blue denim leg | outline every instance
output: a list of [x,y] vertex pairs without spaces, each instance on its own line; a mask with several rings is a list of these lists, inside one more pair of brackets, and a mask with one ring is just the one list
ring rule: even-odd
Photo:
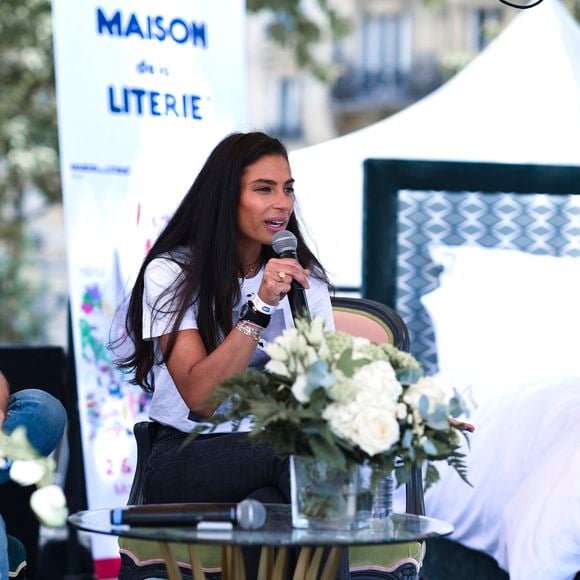
[[4,522],[0,515],[0,580],[8,580],[9,567],[8,560],[8,552],[7,539],[5,527]]
[[[25,389],[10,396],[6,418],[3,425],[3,430],[8,433],[12,432],[17,426],[24,426],[29,440],[33,447],[41,454],[45,456],[49,454],[55,449],[62,437],[66,424],[66,413],[61,403],[47,392],[36,389]],[[7,480],[9,475],[7,471],[0,471],[0,484]]]

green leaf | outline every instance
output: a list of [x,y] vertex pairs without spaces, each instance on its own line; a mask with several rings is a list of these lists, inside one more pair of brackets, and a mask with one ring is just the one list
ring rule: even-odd
[[398,485],[406,484],[411,481],[411,472],[412,464],[406,463],[401,467],[396,469],[395,474],[397,479]]
[[309,441],[312,451],[312,455],[320,459],[325,460],[339,468],[345,471],[347,467],[345,459],[343,455],[337,447],[324,438],[311,437]]
[[336,375],[330,371],[327,361],[322,360],[318,360],[310,366],[306,375],[308,385],[312,388],[321,387],[328,390],[336,381]]
[[440,430],[447,430],[449,427],[448,414],[448,410],[446,406],[441,404],[438,404],[435,409],[435,411],[426,418],[426,424],[433,429]]
[[428,398],[424,395],[421,395],[419,402],[419,411],[421,416],[424,420],[428,418],[429,414],[429,402]]
[[407,370],[396,371],[396,377],[399,382],[403,385],[410,385],[416,383],[424,374],[422,369],[409,369]]
[[421,445],[426,454],[432,455],[434,456],[438,454],[438,452],[437,448],[433,442],[428,440],[426,440]]
[[454,396],[450,399],[449,404],[449,414],[453,417],[457,417],[461,415],[468,415],[467,408],[461,396],[455,390]]
[[440,479],[440,475],[438,471],[434,465],[430,462],[428,462],[424,482],[424,490],[426,491],[435,483]]
[[346,348],[341,354],[336,364],[337,368],[346,376],[350,378],[354,373],[354,368],[352,358],[352,348]]
[[413,440],[413,433],[411,429],[406,429],[404,432],[402,439],[402,446],[405,448],[411,448]]
[[353,352],[352,348],[346,348],[341,354],[336,364],[337,368],[345,374],[349,378],[353,376],[357,369],[367,365],[373,361],[366,358],[361,358],[353,360],[352,356]]

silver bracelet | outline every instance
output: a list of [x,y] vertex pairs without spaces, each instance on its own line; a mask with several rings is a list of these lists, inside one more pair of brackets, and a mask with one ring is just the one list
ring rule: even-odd
[[261,336],[264,329],[245,320],[240,320],[235,324],[235,329],[244,334],[253,338],[255,342],[259,342]]

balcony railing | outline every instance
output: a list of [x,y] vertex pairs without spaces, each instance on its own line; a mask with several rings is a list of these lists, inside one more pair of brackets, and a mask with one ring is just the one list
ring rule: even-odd
[[398,68],[391,68],[378,71],[350,70],[337,79],[332,89],[333,99],[338,103],[358,100],[365,101],[369,100],[388,101],[394,99],[399,99],[408,95],[410,91],[410,75]]

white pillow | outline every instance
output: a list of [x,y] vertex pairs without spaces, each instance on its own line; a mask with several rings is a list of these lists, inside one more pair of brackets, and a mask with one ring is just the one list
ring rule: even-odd
[[539,255],[510,250],[465,246],[454,247],[436,246],[430,248],[434,261],[444,266],[439,288],[421,298],[434,323],[440,369],[443,380],[462,390],[470,385],[476,403],[481,402],[499,390],[538,379],[580,375],[580,258]]

